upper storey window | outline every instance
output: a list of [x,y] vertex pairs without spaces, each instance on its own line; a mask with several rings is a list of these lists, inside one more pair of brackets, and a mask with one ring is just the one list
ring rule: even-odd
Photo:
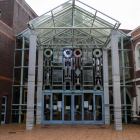
[[135,48],[135,59],[136,67],[136,71],[140,70],[140,42],[138,42]]

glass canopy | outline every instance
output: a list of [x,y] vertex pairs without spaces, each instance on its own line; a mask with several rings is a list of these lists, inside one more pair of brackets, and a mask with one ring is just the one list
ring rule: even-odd
[[50,47],[55,46],[80,46],[86,46],[107,47],[110,41],[110,33],[111,29],[117,29],[118,31],[118,36],[128,37],[127,36],[127,35],[119,30],[118,29],[120,25],[120,22],[114,19],[95,9],[89,6],[78,0],[70,0],[65,3],[36,18],[32,20],[28,23],[29,28],[24,31],[18,35],[18,38],[23,37],[29,39],[30,33],[30,29],[32,29],[36,30],[37,38],[37,44],[40,46],[45,46],[49,45]]

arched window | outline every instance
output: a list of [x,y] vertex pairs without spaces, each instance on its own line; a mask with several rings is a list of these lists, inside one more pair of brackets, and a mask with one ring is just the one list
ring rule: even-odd
[[135,59],[136,67],[136,71],[140,70],[140,42],[138,42],[135,48]]
[[[131,104],[132,102],[132,98],[130,93],[126,87],[126,104]],[[122,90],[121,93],[121,104],[124,104],[124,90]]]

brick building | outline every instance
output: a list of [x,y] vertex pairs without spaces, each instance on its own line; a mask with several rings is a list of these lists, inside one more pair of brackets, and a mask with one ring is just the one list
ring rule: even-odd
[[[2,113],[2,115],[0,115],[0,123],[10,123],[11,115],[11,107],[12,95],[13,75],[14,58],[15,42],[15,36],[27,28],[27,22],[31,20],[36,17],[37,17],[37,15],[32,9],[25,1],[26,0],[0,0],[0,114]],[[5,96],[6,98],[6,109],[5,106]],[[5,116],[5,110],[6,112],[6,119]],[[17,83],[20,81],[16,81]],[[3,107],[2,105],[3,103]]]
[[[33,19],[37,16],[25,2],[24,0],[20,0],[4,1],[0,1],[1,16],[0,25],[4,30],[0,29],[1,37],[1,44],[8,49],[7,50],[11,49],[11,51],[7,51],[1,47],[1,57],[0,64],[2,68],[0,70],[0,84],[2,84],[2,89],[0,89],[0,99],[4,96],[3,100],[7,98],[6,123],[10,123],[10,117],[11,119],[11,123],[26,123],[26,129],[31,130],[33,127],[33,123],[40,124],[54,124],[73,123],[96,124],[106,124],[115,123],[115,130],[122,130],[122,123],[131,123],[131,117],[139,116],[140,100],[140,27],[133,30],[118,29],[120,25],[118,21],[91,7],[77,0],[72,0],[35,19]],[[13,4],[13,17],[10,17],[11,12],[4,15],[3,11],[7,8]],[[11,97],[12,91],[12,81],[13,81],[13,101]],[[4,3],[6,8],[1,8]],[[15,62],[14,59],[14,48],[15,50]],[[14,37],[16,33],[16,44]],[[13,75],[13,64],[14,66],[14,76]],[[83,9],[84,5],[87,9]],[[27,30],[27,22],[29,27]],[[11,78],[14,77],[14,82]]]

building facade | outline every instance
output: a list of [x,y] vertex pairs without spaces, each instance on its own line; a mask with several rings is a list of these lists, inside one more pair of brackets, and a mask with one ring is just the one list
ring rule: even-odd
[[39,17],[27,21],[29,28],[20,33],[16,37],[14,63],[13,88],[13,94],[12,105],[10,100],[9,106],[11,107],[11,123],[26,123],[26,129],[29,130],[33,129],[33,124],[97,124],[107,124],[114,123],[115,129],[118,130],[122,130],[122,123],[131,123],[131,117],[139,115],[140,98],[139,87],[139,69],[140,71],[139,46],[140,39],[139,35],[140,27],[139,27],[132,31],[128,30],[119,30],[120,22],[89,6],[77,0],[69,1],[55,8]]
[[[36,13],[32,10],[24,0],[1,0],[0,3],[0,115],[0,124],[9,123],[11,122],[11,111],[12,95],[13,75],[14,58],[15,42],[15,35],[21,32],[27,28],[27,22],[36,17],[37,17]],[[16,81],[16,83],[19,83],[19,81]]]

